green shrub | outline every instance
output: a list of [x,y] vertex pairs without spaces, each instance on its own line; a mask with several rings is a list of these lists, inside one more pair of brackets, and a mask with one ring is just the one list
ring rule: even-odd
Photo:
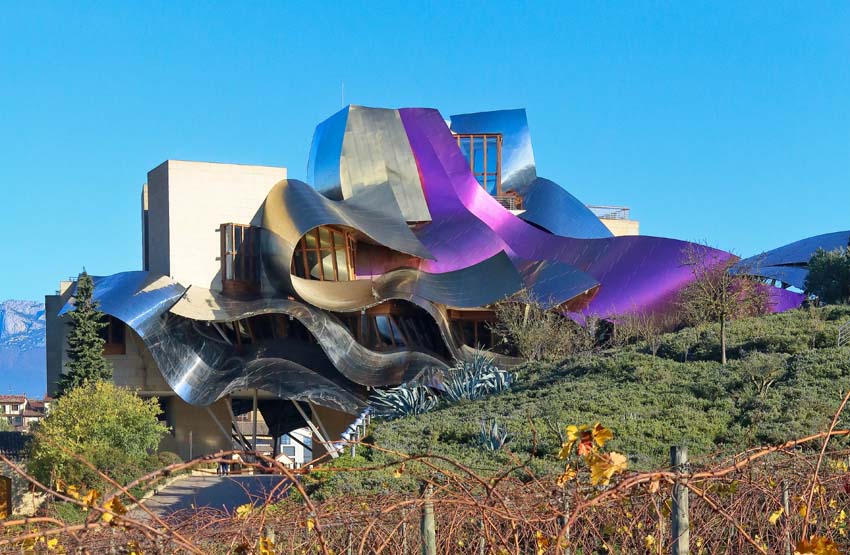
[[818,249],[808,262],[809,271],[805,283],[805,289],[807,294],[816,296],[821,302],[830,304],[850,302],[850,246],[829,251]]
[[157,418],[161,411],[156,399],[142,399],[132,392],[118,387],[108,382],[89,382],[70,391],[56,402],[49,415],[37,428],[30,443],[27,468],[31,475],[43,483],[54,484],[59,480],[85,488],[104,488],[103,480],[74,455],[78,455],[120,483],[125,483],[143,474],[150,453],[155,450],[167,429]]
[[646,469],[666,464],[671,444],[686,443],[693,454],[733,453],[752,446],[785,441],[826,428],[845,391],[850,390],[850,349],[835,348],[835,329],[850,318],[850,307],[835,306],[738,320],[729,324],[728,336],[730,361],[725,369],[716,361],[717,333],[700,326],[664,335],[657,358],[639,351],[639,345],[607,350],[591,356],[571,356],[558,364],[533,362],[514,369],[518,379],[508,392],[470,402],[441,406],[429,413],[374,424],[373,441],[384,447],[410,453],[432,452],[452,457],[485,473],[511,461],[506,452],[481,450],[480,424],[483,419],[496,419],[511,432],[510,452],[537,468],[558,469],[555,455],[563,439],[558,435],[565,425],[600,422],[615,432],[612,449],[629,455],[633,468]]

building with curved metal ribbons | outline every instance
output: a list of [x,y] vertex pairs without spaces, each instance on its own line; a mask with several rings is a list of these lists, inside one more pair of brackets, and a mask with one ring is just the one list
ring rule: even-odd
[[[439,388],[442,371],[484,348],[505,365],[516,361],[490,330],[494,303],[522,290],[580,321],[585,316],[613,317],[622,313],[666,311],[693,274],[682,262],[685,241],[645,236],[615,236],[596,214],[558,184],[537,175],[525,110],[511,110],[452,116],[449,121],[433,109],[384,109],[349,106],[318,125],[312,140],[306,182],[288,178],[283,168],[169,161],[151,171],[143,193],[143,270],[96,278],[95,296],[110,319],[106,352],[116,368],[116,382],[162,398],[167,421],[174,427],[172,448],[187,456],[231,447],[239,415],[254,407],[263,413],[269,435],[286,433],[307,419],[318,437],[331,440],[364,408],[369,388],[420,380]],[[67,281],[57,295],[48,296],[48,385],[53,388],[63,368],[64,346],[62,315],[73,308],[73,283]],[[765,256],[766,278],[795,266],[773,251]],[[776,288],[777,310],[800,303],[798,293]],[[704,256],[721,263],[732,255],[697,245]],[[780,280],[797,286],[798,278]]]

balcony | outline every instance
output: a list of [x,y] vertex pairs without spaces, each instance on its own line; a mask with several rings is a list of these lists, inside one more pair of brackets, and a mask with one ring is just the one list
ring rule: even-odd
[[610,206],[601,206],[589,205],[587,206],[600,220],[630,220],[630,208],[626,207]]
[[494,195],[494,198],[505,208],[512,211],[520,211],[524,210],[522,197],[516,193],[509,192],[498,195]]

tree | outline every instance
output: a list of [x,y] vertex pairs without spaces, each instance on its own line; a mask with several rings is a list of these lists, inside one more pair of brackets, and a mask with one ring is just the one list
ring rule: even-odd
[[808,262],[808,273],[805,283],[805,290],[807,294],[816,296],[821,302],[829,304],[850,303],[850,246],[829,251],[818,249]]
[[133,475],[132,469],[143,465],[150,452],[156,448],[168,428],[157,419],[162,411],[156,398],[142,399],[135,393],[103,381],[88,381],[68,391],[56,404],[34,432],[29,448],[28,471],[42,483],[55,484],[58,479],[78,486],[95,487],[99,482],[99,477],[71,454],[79,455],[110,476]]
[[662,344],[662,337],[664,333],[673,329],[677,323],[674,316],[656,313],[645,313],[636,309],[632,312],[618,315],[612,318],[613,328],[612,346],[622,346],[637,341],[644,341],[652,355],[656,356]]
[[595,347],[599,324],[598,318],[588,318],[584,326],[579,325],[553,308],[546,307],[524,289],[515,295],[496,304],[495,311],[497,322],[491,326],[491,331],[498,336],[503,338],[516,348],[519,356],[527,360],[557,362],[572,354],[590,351]]
[[7,418],[1,417],[0,418],[0,432],[5,432],[12,431],[13,429]]
[[112,379],[112,366],[103,356],[105,340],[100,336],[100,331],[106,327],[105,316],[98,308],[98,304],[93,300],[94,284],[90,276],[84,270],[78,277],[75,299],[75,308],[70,314],[67,356],[69,360],[68,369],[60,378],[58,384],[58,397],[66,394],[72,389],[90,381],[104,381]]
[[691,270],[693,279],[680,293],[679,303],[684,319],[692,324],[715,322],[719,324],[720,336],[721,364],[726,365],[726,326],[728,321],[742,317],[769,313],[769,286],[753,276],[755,272],[750,269],[735,267],[738,261],[737,257],[731,256],[725,259],[714,255],[706,246],[690,244],[683,253],[683,263]]

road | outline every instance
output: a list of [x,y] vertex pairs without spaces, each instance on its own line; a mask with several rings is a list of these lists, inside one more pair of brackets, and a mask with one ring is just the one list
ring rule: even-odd
[[[262,502],[271,494],[275,487],[287,479],[282,476],[265,475],[251,476],[234,476],[222,477],[210,475],[211,476],[193,476],[174,482],[152,497],[144,501],[144,505],[159,515],[165,515],[186,509],[206,507],[233,511],[242,504]],[[141,517],[142,510],[135,509],[134,514]]]

